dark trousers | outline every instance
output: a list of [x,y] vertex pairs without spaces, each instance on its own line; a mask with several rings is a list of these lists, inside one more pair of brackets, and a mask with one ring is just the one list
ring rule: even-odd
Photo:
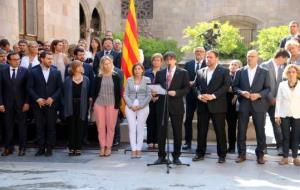
[[297,158],[299,141],[300,137],[300,119],[295,119],[291,117],[287,117],[285,118],[281,118],[281,127],[283,138],[283,144],[282,142],[283,148],[283,157],[286,157],[287,159],[289,152],[289,147],[291,147],[292,152],[292,156],[293,158]]
[[166,113],[165,121],[163,125],[161,125],[162,123],[162,115],[161,111],[159,115],[159,113],[157,114],[158,120],[157,119],[158,125],[158,145],[159,149],[158,154],[159,157],[165,157],[166,155],[165,147],[166,143],[167,131],[169,128],[167,130],[168,125],[168,119],[170,117],[172,129],[173,130],[174,150],[172,154],[173,158],[177,158],[180,156],[181,152],[182,130],[183,116],[182,114],[178,115],[174,115],[170,114],[168,118],[168,114]]
[[82,146],[82,133],[84,126],[84,122],[80,117],[80,100],[73,100],[73,115],[67,118],[68,127],[69,129],[69,149],[72,150],[81,150]]
[[236,134],[237,124],[238,113],[235,109],[235,103],[234,105],[230,104],[231,105],[226,104],[228,105],[228,109],[226,114],[226,118],[228,129],[228,137],[229,149],[235,149],[236,138]]
[[283,139],[281,130],[280,126],[277,125],[275,121],[275,104],[274,106],[270,106],[268,110],[268,113],[272,124],[274,136],[276,141],[276,144],[277,148],[281,147],[282,145],[282,141]]
[[197,128],[198,132],[197,137],[197,147],[196,154],[201,155],[199,156],[204,156],[206,152],[207,142],[207,137],[209,122],[210,118],[212,120],[213,126],[216,134],[217,146],[217,152],[219,157],[225,158],[226,156],[227,151],[226,142],[225,121],[225,113],[215,113],[205,112],[201,112],[197,114],[199,115],[198,119]]
[[4,137],[3,134],[4,128],[4,124],[3,113],[0,113],[0,145],[2,142]]
[[186,116],[184,125],[185,127],[185,143],[189,145],[191,145],[193,134],[193,128],[192,123],[194,115],[195,110],[196,112],[197,106],[197,99],[193,96],[191,95],[186,97]]
[[147,144],[154,143],[152,144],[157,144],[157,133],[158,125],[157,118],[156,103],[155,103],[151,101],[149,104],[149,114],[146,122],[147,126]]
[[41,108],[40,108],[36,106],[34,110],[35,117],[36,119],[37,135],[37,139],[39,148],[43,148],[52,149],[55,143],[56,139],[56,129],[55,129],[57,117],[57,112],[54,106],[48,107],[50,106],[45,106]]
[[122,118],[122,114],[120,113],[121,111],[119,110],[117,119],[115,127],[115,131],[114,135],[113,144],[118,143],[120,143],[121,137],[120,125]]
[[6,108],[6,112],[3,114],[4,118],[4,138],[5,148],[8,149],[13,149],[13,141],[14,127],[15,123],[16,123],[18,127],[19,141],[19,149],[25,149],[26,147],[27,134],[26,117],[26,113],[22,112],[22,108],[18,108],[15,106],[11,108]]
[[237,143],[238,151],[239,155],[246,155],[246,136],[249,119],[250,115],[252,115],[252,118],[256,133],[257,147],[255,151],[256,152],[256,156],[259,157],[264,155],[264,151],[266,147],[265,123],[266,113],[264,112],[259,113],[257,112],[251,111],[249,112],[239,112],[238,127],[238,132]]

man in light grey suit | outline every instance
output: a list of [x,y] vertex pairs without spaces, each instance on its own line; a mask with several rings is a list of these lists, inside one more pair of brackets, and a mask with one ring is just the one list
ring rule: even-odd
[[247,54],[247,66],[242,67],[241,69],[237,71],[233,84],[233,88],[234,92],[238,95],[238,112],[238,132],[237,139],[238,151],[239,155],[235,162],[240,163],[246,160],[246,140],[247,128],[250,116],[252,116],[253,121],[256,133],[257,145],[256,151],[257,161],[258,164],[265,164],[264,155],[264,151],[266,147],[265,124],[265,118],[268,107],[267,96],[270,90],[270,80],[268,75],[268,71],[258,66],[258,53],[254,50],[250,50]]
[[261,64],[261,66],[269,71],[270,85],[270,91],[267,96],[267,97],[269,104],[268,113],[273,127],[273,131],[276,142],[276,146],[278,151],[278,154],[282,154],[282,137],[281,128],[276,124],[274,115],[275,113],[275,106],[277,93],[279,84],[282,80],[282,74],[284,69],[286,65],[285,64],[290,56],[288,52],[289,51],[287,51],[283,49],[278,49],[275,54],[273,58],[268,61]]

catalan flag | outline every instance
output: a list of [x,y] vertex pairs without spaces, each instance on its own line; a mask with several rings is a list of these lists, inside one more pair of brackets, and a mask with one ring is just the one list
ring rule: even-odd
[[[134,0],[129,0],[130,2],[126,23],[124,36],[123,43],[122,54],[121,67],[124,74],[124,87],[126,83],[126,79],[129,78],[132,74],[131,70],[134,64],[138,63],[139,58],[138,43],[138,33],[137,28],[136,13],[135,9]],[[121,110],[125,116],[125,103],[123,99],[121,105]]]
[[134,0],[129,0],[130,2],[125,29],[123,44],[122,55],[122,61],[121,66],[124,73],[124,75],[125,79],[126,79],[132,75],[131,70],[133,65],[137,63],[139,59],[138,44],[138,33],[137,28],[136,13],[134,4]]

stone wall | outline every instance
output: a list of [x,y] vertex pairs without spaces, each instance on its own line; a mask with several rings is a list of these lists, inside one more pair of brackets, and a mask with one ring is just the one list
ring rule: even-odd
[[0,39],[5,38],[9,39],[11,43],[12,44],[18,41],[19,39],[19,30],[18,19],[19,21],[18,14],[18,0],[1,0],[0,3]]

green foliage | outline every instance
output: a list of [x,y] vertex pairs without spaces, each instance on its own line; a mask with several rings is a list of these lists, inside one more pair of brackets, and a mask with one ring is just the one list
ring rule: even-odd
[[257,48],[261,58],[262,58],[265,60],[269,59],[273,56],[274,52],[278,49],[280,41],[283,38],[289,34],[288,30],[288,26],[277,26],[275,27],[266,28],[261,30],[260,30],[257,36],[257,40],[251,43],[251,44]]
[[[205,40],[202,34],[204,34],[208,29],[212,29],[215,24],[218,24],[220,28],[220,35],[217,39],[217,45],[215,49],[220,52],[220,59],[244,59],[247,49],[245,45],[242,40],[244,38],[240,34],[239,29],[229,24],[229,22],[221,23],[218,21],[214,21],[210,22],[202,22],[193,27],[188,27],[184,29],[184,38],[190,38],[188,44],[182,47],[182,51],[187,52],[192,52],[195,47],[200,46],[204,46]],[[214,29],[214,33],[217,33],[217,29]]]
[[[168,51],[171,51],[175,52],[177,56],[177,60],[181,60],[183,54],[177,46],[177,41],[173,40],[164,40],[153,38],[147,38],[140,35],[139,36],[139,48],[143,50],[144,55],[145,59],[147,59],[149,60],[154,53],[161,53],[163,54]],[[122,33],[115,33],[113,35],[115,39],[119,39],[123,41],[124,34]]]

